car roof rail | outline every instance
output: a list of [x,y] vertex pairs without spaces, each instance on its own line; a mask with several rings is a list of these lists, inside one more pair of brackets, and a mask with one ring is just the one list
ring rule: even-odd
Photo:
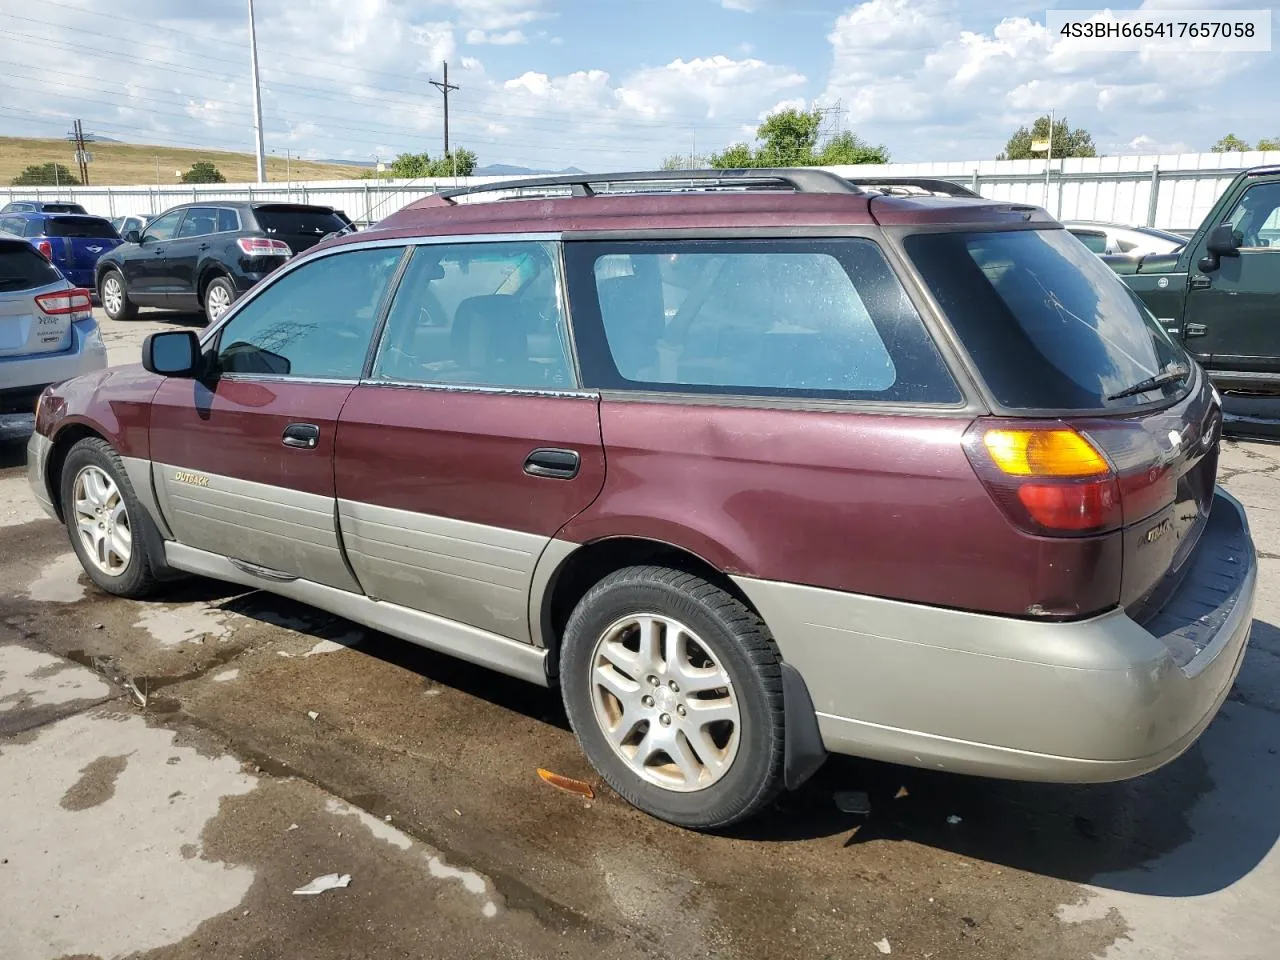
[[982,199],[980,194],[969,188],[952,181],[938,178],[885,176],[867,177],[849,176],[848,179],[857,186],[878,189],[883,188],[887,191],[896,188],[914,188],[933,194],[941,193],[953,197]]
[[[662,190],[649,192],[682,192],[716,190],[789,189],[797,193],[858,195],[865,192],[848,179],[821,168],[736,168],[665,171],[643,171],[622,173],[561,175],[505,181],[440,191],[438,197],[451,202],[460,197],[489,193],[520,191],[522,195],[508,199],[529,199],[557,193],[530,194],[522,192],[568,187],[570,197],[588,197],[603,193],[609,194],[643,192],[644,185],[661,186]],[[611,190],[612,186],[639,185],[641,190]]]

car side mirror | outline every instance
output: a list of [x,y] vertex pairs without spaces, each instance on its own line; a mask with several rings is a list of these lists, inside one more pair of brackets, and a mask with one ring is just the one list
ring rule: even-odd
[[135,229],[124,232],[122,239],[123,241],[129,243],[137,244],[141,242],[141,235],[139,231]]
[[1207,255],[1199,261],[1198,266],[1204,272],[1211,272],[1219,268],[1222,257],[1239,257],[1239,249],[1243,238],[1228,221],[1214,227],[1210,234],[1206,245]]
[[191,378],[197,377],[203,366],[199,340],[193,330],[165,331],[151,334],[144,341],[142,353],[142,363],[145,369],[152,373],[168,377]]

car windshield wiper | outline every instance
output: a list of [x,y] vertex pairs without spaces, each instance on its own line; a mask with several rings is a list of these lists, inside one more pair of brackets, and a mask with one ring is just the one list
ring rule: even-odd
[[1186,365],[1172,365],[1160,373],[1147,378],[1114,394],[1107,397],[1108,401],[1117,400],[1144,393],[1166,384],[1185,380],[1190,373],[1190,367]]

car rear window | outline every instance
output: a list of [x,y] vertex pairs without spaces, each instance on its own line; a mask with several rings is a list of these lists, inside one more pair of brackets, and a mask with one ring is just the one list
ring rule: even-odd
[[16,242],[0,240],[0,292],[11,292],[47,286],[62,279],[61,275],[57,269],[26,242]]
[[276,206],[262,206],[254,208],[254,215],[260,226],[268,235],[274,234],[297,237],[313,236],[318,238],[346,227],[346,222],[329,208],[281,205]]
[[1099,410],[1142,404],[1180,393],[1184,384],[1175,381],[1134,396],[1111,399],[1116,394],[1187,361],[1186,355],[1116,274],[1063,229],[992,232],[957,232],[918,234],[905,239],[905,248],[999,404],[1012,409]]
[[118,239],[118,234],[110,222],[103,218],[71,216],[45,218],[45,235],[53,237]]
[[573,306],[586,319],[577,335],[590,385],[625,389],[766,396],[787,396],[920,403],[959,403],[961,396],[912,303],[879,248],[868,239],[806,239],[567,243]]
[[72,203],[51,203],[43,203],[43,211],[50,213],[64,213],[83,214],[87,212],[81,205]]

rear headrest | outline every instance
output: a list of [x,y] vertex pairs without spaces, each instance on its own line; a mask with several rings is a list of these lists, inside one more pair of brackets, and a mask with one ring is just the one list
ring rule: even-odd
[[598,280],[597,285],[602,317],[610,350],[620,374],[627,379],[645,379],[641,372],[651,370],[657,363],[657,344],[665,332],[665,319],[661,302],[656,300],[656,291],[642,277],[625,276]]

